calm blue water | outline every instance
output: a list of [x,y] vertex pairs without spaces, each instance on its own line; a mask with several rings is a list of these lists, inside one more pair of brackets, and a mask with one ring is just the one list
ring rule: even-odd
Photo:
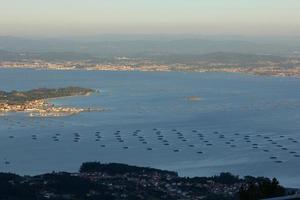
[[[226,171],[241,175],[248,175],[278,177],[284,185],[294,187],[300,187],[300,79],[267,77],[236,74],[212,73],[184,73],[118,72],[55,71],[14,70],[0,69],[0,82],[1,90],[27,90],[39,87],[54,87],[77,86],[99,89],[101,93],[86,97],[67,98],[53,101],[59,105],[101,108],[108,109],[104,112],[84,113],[77,115],[59,118],[33,118],[20,114],[0,117],[0,171],[7,171],[25,174],[34,174],[56,170],[76,171],[82,162],[87,161],[118,162],[174,170],[185,176],[207,176]],[[200,96],[202,101],[188,101],[187,96]],[[4,163],[9,160],[10,164]]]

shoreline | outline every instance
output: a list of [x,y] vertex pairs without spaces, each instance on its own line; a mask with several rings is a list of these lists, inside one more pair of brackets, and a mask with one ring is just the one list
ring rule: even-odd
[[162,72],[167,73],[171,72],[194,73],[230,73],[237,74],[235,73],[260,76],[281,77],[289,77],[300,78],[300,67],[287,69],[260,67],[247,67],[243,68],[239,67],[217,68],[200,67],[197,69],[171,69],[171,67],[167,69],[152,69],[136,68],[130,67],[130,69],[114,69],[114,67],[101,69],[101,68],[63,68],[31,67],[16,67],[0,66],[0,69],[29,69],[39,71],[66,71],[64,72],[71,71],[106,71],[115,72],[113,71],[120,72]]
[[61,117],[73,115],[78,114],[84,112],[100,112],[105,111],[105,109],[83,108],[72,107],[62,106],[58,106],[53,103],[52,103],[48,101],[60,99],[67,98],[82,96],[90,96],[90,95],[95,92],[88,92],[84,94],[69,95],[58,97],[49,98],[32,100],[31,101],[27,101],[23,103],[9,104],[11,103],[2,103],[0,110],[0,116],[7,116],[7,114],[14,113],[26,113],[31,117]]
[[30,117],[63,117],[70,116],[78,114],[85,112],[101,112],[106,111],[106,109],[100,108],[84,108],[68,107],[58,106],[60,107],[54,106],[52,107],[43,109],[43,108],[28,109],[22,110],[17,110],[1,111],[0,109],[0,117],[4,116],[8,116],[10,114],[14,114],[21,113],[26,114]]

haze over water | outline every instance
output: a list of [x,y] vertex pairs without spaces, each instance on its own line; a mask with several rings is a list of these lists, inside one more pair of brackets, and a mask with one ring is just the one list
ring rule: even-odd
[[[0,69],[0,84],[4,90],[27,90],[39,87],[50,87],[81,86],[100,90],[100,94],[90,96],[66,98],[52,101],[57,104],[83,107],[106,108],[106,112],[94,112],[59,118],[31,118],[22,114],[13,114],[0,117],[0,171],[7,171],[25,174],[37,174],[54,170],[61,171],[65,170],[76,171],[81,162],[87,161],[116,162],[174,170],[185,176],[208,176],[227,171],[240,175],[248,175],[277,177],[284,186],[299,187],[300,149],[300,94],[299,89],[300,79],[258,76],[239,74],[211,73],[112,72],[88,71],[45,71]],[[201,97],[199,101],[189,101],[191,96]],[[7,160],[11,164],[4,164]]]

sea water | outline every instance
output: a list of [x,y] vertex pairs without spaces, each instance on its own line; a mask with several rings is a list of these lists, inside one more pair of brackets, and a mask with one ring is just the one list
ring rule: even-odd
[[114,162],[178,171],[181,176],[209,176],[224,172],[229,172],[242,176],[246,175],[276,177],[287,187],[300,187],[300,79],[288,77],[274,77],[224,73],[145,72],[81,71],[41,71],[26,69],[0,69],[0,90],[27,90],[44,87],[51,88],[73,86],[92,88],[101,91],[90,96],[71,97],[50,101],[59,106],[105,108],[104,112],[88,112],[70,116],[45,118],[39,117],[30,117],[25,114],[11,114],[0,117],[0,170],[23,174],[36,174],[54,171],[77,171],[81,163],[87,161]]

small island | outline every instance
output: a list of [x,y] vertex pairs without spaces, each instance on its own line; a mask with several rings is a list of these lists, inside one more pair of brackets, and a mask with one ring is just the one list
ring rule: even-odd
[[200,101],[202,98],[199,96],[188,96],[186,99],[189,101]]
[[85,109],[83,108],[76,108],[62,107],[58,107],[53,104],[49,103],[48,99],[53,99],[57,98],[88,95],[96,91],[92,89],[77,87],[66,87],[64,88],[59,88],[55,89],[43,88],[35,89],[27,91],[15,91],[8,92],[4,91],[0,91],[0,113],[19,112],[28,112],[30,116],[41,116],[45,117],[50,116],[63,116],[75,114],[82,112],[87,112],[94,111],[90,108]]

